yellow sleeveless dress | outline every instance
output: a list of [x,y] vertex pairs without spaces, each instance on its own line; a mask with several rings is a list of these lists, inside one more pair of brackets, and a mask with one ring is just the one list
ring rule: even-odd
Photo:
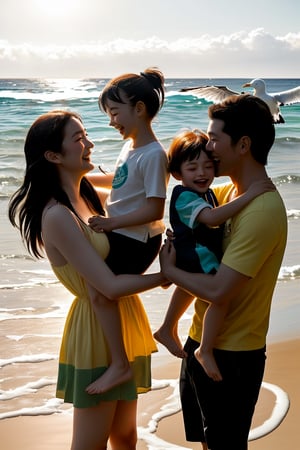
[[[88,295],[84,280],[70,264],[58,267],[52,266],[54,272],[59,280],[75,297],[69,311],[66,321],[60,350],[57,389],[56,396],[68,403],[73,403],[74,407],[83,408],[97,405],[100,401],[121,400],[132,400],[137,398],[137,394],[149,391],[151,387],[151,353],[156,352],[157,348],[150,328],[147,316],[139,295],[134,295],[123,297],[118,301],[124,343],[128,359],[131,364],[134,375],[133,379],[102,394],[96,395],[90,395],[85,392],[85,388],[104,373],[110,362],[109,352],[102,329],[93,311]],[[109,245],[106,235],[102,233],[97,233],[82,223],[82,228],[87,237],[102,258],[106,258],[109,251]]]

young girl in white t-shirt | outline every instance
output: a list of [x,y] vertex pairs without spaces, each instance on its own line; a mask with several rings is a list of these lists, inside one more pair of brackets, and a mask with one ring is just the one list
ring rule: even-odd
[[[139,74],[125,74],[110,80],[99,96],[99,108],[108,115],[111,124],[126,141],[116,163],[115,171],[111,173],[94,173],[88,177],[96,188],[106,188],[110,189],[105,202],[106,216],[92,216],[89,221],[91,227],[96,231],[106,233],[110,243],[110,253],[105,261],[115,274],[128,273],[140,274],[145,272],[158,254],[164,229],[163,219],[167,185],[169,177],[167,167],[167,153],[155,135],[151,123],[164,103],[164,76],[157,68],[149,68]],[[111,365],[104,375],[87,387],[87,391],[92,394],[102,392],[119,383],[120,379],[126,380],[132,376],[130,366],[123,345],[120,322],[116,303],[112,306],[107,303],[113,303],[102,299],[99,316],[106,333],[112,356]],[[111,317],[102,316],[109,306]],[[119,333],[115,332],[119,325]]]

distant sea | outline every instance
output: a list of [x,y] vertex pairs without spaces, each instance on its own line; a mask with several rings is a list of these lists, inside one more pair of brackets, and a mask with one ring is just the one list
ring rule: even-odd
[[[119,134],[108,125],[108,118],[98,110],[97,98],[108,79],[0,79],[0,287],[0,419],[25,414],[45,414],[57,410],[60,406],[52,403],[55,379],[47,380],[49,361],[56,362],[64,322],[72,297],[56,280],[46,260],[36,261],[28,255],[16,230],[11,227],[7,218],[8,199],[21,183],[24,173],[23,143],[28,129],[38,115],[53,109],[66,109],[78,112],[82,117],[89,136],[95,143],[93,158],[94,163],[112,169],[123,143]],[[267,169],[283,198],[286,206],[289,224],[288,245],[279,276],[274,298],[270,329],[270,340],[279,340],[290,337],[300,337],[300,312],[299,287],[300,269],[300,104],[281,107],[286,124],[276,125],[276,142],[270,154]],[[192,95],[180,92],[180,88],[204,85],[225,85],[237,92],[245,91],[242,86],[248,79],[166,79],[166,101],[153,126],[157,136],[166,148],[175,134],[182,128],[207,128],[207,109],[209,103]],[[153,331],[161,322],[173,288],[167,290],[157,289],[142,295]],[[300,79],[265,79],[269,92],[280,92],[300,85]],[[191,309],[181,320],[182,337],[186,336],[192,313]],[[168,200],[175,181],[171,180],[168,193]],[[168,226],[168,201],[164,220]],[[35,375],[38,367],[46,378]],[[153,358],[157,360],[164,350],[160,348],[160,353]],[[10,390],[17,382],[19,389]],[[219,183],[226,180],[219,178],[214,182]],[[152,269],[157,269],[157,260]]]

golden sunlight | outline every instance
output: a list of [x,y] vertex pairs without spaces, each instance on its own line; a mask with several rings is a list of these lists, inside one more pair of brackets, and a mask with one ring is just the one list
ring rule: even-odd
[[80,9],[80,0],[34,0],[34,4],[36,9],[36,13],[45,15],[50,18],[65,18],[69,16],[74,16],[74,12]]

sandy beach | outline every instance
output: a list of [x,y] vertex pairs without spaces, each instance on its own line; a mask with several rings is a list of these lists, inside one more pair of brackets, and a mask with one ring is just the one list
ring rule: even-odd
[[[278,386],[288,394],[290,401],[290,408],[287,415],[281,424],[271,433],[259,439],[248,442],[250,450],[281,450],[288,447],[295,449],[299,443],[299,426],[300,392],[299,378],[300,368],[300,360],[297,356],[300,352],[300,340],[293,340],[269,345],[265,376],[264,381]],[[44,416],[20,417],[0,420],[1,449],[6,450],[51,450],[56,449],[65,450],[69,449],[72,430],[72,418],[71,409],[65,414],[55,414]],[[158,447],[167,450],[168,448],[191,449],[195,450],[200,449],[200,445],[196,443],[189,443],[185,441],[181,411],[159,421],[157,431],[153,435],[153,439],[158,438],[175,446]],[[168,397],[172,395],[174,390],[171,386],[164,389],[158,389],[139,397],[138,417],[139,435],[144,433],[139,431],[146,428],[154,415],[160,412]],[[275,405],[276,399],[274,395],[268,391],[262,389],[257,406],[253,423],[253,428],[263,424],[270,416]],[[158,380],[176,379],[179,372],[180,361],[170,356],[166,360],[164,364],[159,364],[153,368],[153,379]],[[149,448],[149,444],[140,435],[137,450],[145,450]]]
[[[299,380],[300,368],[300,360],[298,357],[300,350],[300,339],[269,345],[267,353],[268,354],[264,381],[276,385],[282,389],[288,394],[290,402],[290,407],[287,415],[281,424],[271,433],[259,439],[255,440],[249,442],[249,450],[281,450],[287,448],[296,449],[299,445],[299,426],[300,392]],[[198,444],[185,441],[181,411],[175,415],[166,418],[159,423],[158,429],[156,434],[165,440],[188,449],[197,450],[202,447]],[[262,389],[256,409],[254,418],[252,428],[257,427],[265,422],[270,416],[275,405],[275,396],[268,391]],[[148,407],[146,398],[141,399],[140,404],[140,413],[139,417],[140,421],[145,420],[141,416],[142,412],[152,409],[154,404],[156,408],[155,401],[150,396],[158,394],[150,392],[149,396]],[[178,365],[176,361],[166,367],[168,367],[170,377],[174,376],[178,370]],[[165,368],[161,368],[154,374],[158,377],[166,377]],[[150,420],[152,412],[149,412],[147,419]],[[155,400],[159,403],[159,397]],[[143,446],[137,448],[143,449]]]

